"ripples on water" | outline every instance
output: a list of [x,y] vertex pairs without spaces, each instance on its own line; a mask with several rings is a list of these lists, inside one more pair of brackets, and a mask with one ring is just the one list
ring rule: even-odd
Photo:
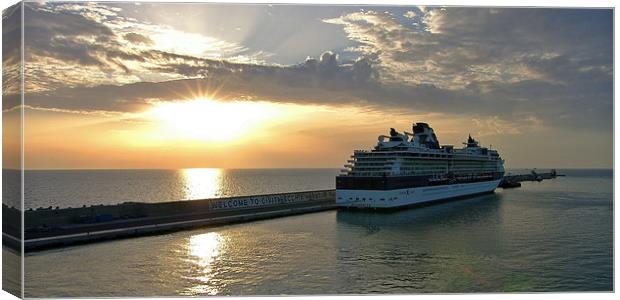
[[156,202],[213,198],[247,195],[324,189],[335,189],[335,177],[339,170],[329,169],[216,169],[203,168],[197,169],[163,170],[117,170],[25,171],[25,208],[49,207],[79,207],[83,205],[115,204],[127,201],[146,202]]
[[521,189],[504,190],[498,189],[496,193],[438,205],[389,213],[345,211],[330,211],[248,223],[86,245],[32,253],[26,256],[26,295],[30,297],[74,296],[162,296],[185,295],[249,295],[371,293],[599,291],[610,291],[613,287],[613,218],[612,178],[610,172],[592,176],[585,173],[569,173],[569,177],[537,183],[525,183]]

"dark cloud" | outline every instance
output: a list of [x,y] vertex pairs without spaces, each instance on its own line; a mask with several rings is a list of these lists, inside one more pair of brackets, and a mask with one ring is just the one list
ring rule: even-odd
[[372,66],[371,62],[368,58],[364,57],[359,57],[354,63],[352,68],[353,74],[353,80],[360,82],[367,82],[376,79],[377,72]]
[[2,11],[2,23],[3,21],[2,31],[3,41],[2,46],[3,62],[13,63],[17,63],[20,57],[21,37],[21,5],[16,4]]
[[[524,81],[512,84],[499,84],[494,82],[476,83],[464,90],[447,90],[428,84],[407,85],[393,84],[382,84],[374,80],[358,82],[352,66],[339,65],[340,70],[334,81],[324,81],[318,72],[304,64],[293,67],[269,67],[240,64],[228,64],[204,69],[205,78],[179,80],[164,82],[146,82],[123,85],[105,85],[94,87],[72,88],[62,88],[47,94],[26,94],[27,104],[32,106],[84,111],[90,110],[122,112],[138,112],[148,109],[151,100],[165,101],[186,99],[202,92],[209,96],[214,93],[216,98],[222,100],[247,99],[268,100],[278,102],[303,104],[354,105],[405,114],[415,111],[420,112],[438,111],[449,114],[465,114],[475,116],[498,116],[506,120],[520,121],[532,117],[541,118],[549,125],[567,125],[562,122],[578,126],[607,126],[610,118],[601,118],[611,106],[611,102],[594,105],[582,102],[586,95],[604,101],[608,96],[603,91],[587,94],[583,91],[566,90],[563,85],[537,81]],[[565,114],[573,115],[570,119],[562,119]],[[589,110],[580,109],[587,105]]]
[[21,81],[21,30],[21,4],[18,3],[4,10],[2,14],[2,32],[3,36],[2,51],[2,85],[3,89],[2,106],[3,110],[13,108],[21,103],[21,98],[19,97]]
[[97,50],[101,49],[98,45],[90,41],[114,43],[117,37],[108,27],[75,13],[47,10],[40,4],[27,2],[24,6],[24,43],[27,59],[33,59],[34,55],[48,56],[67,61],[75,61],[87,65],[104,65],[108,64],[96,55]]
[[419,27],[399,22],[392,14],[370,11],[348,14],[336,19],[324,20],[330,23],[342,25],[351,38],[361,43],[354,51],[376,55],[381,62],[380,67],[385,80],[432,83],[444,87],[462,87],[471,82],[493,80],[505,82],[533,79],[556,81],[562,78],[540,77],[537,71],[529,62],[533,60],[561,56],[569,57],[577,72],[584,66],[610,66],[612,57],[611,30],[612,15],[610,10],[483,8],[435,8],[419,12],[417,21],[425,26]]
[[[222,61],[203,60],[201,65],[191,66],[184,64],[167,64],[160,67],[159,71],[164,68],[166,72],[177,72],[192,76],[199,76],[203,78],[158,82],[146,82],[123,85],[103,85],[92,87],[62,88],[40,93],[30,93],[26,95],[28,105],[37,107],[84,110],[96,110],[126,112],[133,112],[145,109],[149,100],[180,100],[203,91],[209,94],[217,91],[217,97],[222,100],[239,98],[262,99],[285,102],[308,103],[343,103],[361,101],[347,96],[348,92],[379,84],[372,79],[373,69],[367,60],[361,59],[352,64],[342,64],[337,61],[334,53],[327,57],[324,52],[322,62],[316,67],[310,67],[308,63],[291,66],[267,66],[226,62]],[[325,76],[329,76],[330,80],[324,80]]]
[[[341,25],[350,38],[360,43],[352,50],[367,55],[375,55],[377,63],[375,68],[381,76],[380,81],[396,86],[403,85],[405,90],[412,89],[410,99],[417,106],[444,112],[455,108],[466,112],[499,115],[517,120],[527,113],[539,116],[547,124],[563,126],[576,126],[609,129],[612,117],[613,79],[612,29],[613,12],[608,9],[454,8],[416,9],[415,14],[409,14],[420,26],[410,25],[411,19],[397,20],[403,13],[378,12],[370,10],[348,14],[324,22]],[[442,93],[428,93],[419,88],[427,84]],[[460,100],[450,98],[456,95]]]
[[27,10],[26,41],[29,55],[52,58],[108,70],[113,69],[130,74],[137,73],[128,66],[129,62],[142,63],[148,71],[157,74],[172,74],[192,79],[124,84],[46,88],[41,91],[27,93],[26,100],[29,106],[73,110],[98,110],[120,112],[133,112],[147,109],[150,100],[178,100],[201,91],[217,92],[216,97],[223,100],[241,98],[307,104],[362,105],[375,109],[402,112],[437,112],[478,116],[496,116],[516,122],[535,117],[550,125],[610,128],[613,85],[611,10],[511,9],[455,8],[425,10],[410,14],[421,26],[402,23],[388,13],[369,12],[349,14],[327,22],[343,26],[351,39],[359,43],[352,51],[360,57],[355,60],[341,60],[336,52],[325,51],[316,58],[310,57],[300,64],[283,66],[243,63],[209,59],[151,49],[126,48],[118,42],[120,38],[142,46],[153,44],[148,37],[135,32],[118,35],[103,24],[76,13],[48,9],[38,4],[28,3]]
[[132,32],[131,32],[124,35],[124,39],[130,42],[137,44],[151,45],[154,43],[153,42],[150,38],[140,34]]

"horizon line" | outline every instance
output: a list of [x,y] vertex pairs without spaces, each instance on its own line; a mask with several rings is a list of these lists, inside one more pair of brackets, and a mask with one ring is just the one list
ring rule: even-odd
[[[266,167],[244,168],[232,168],[210,167],[181,167],[179,168],[25,168],[24,171],[95,171],[102,170],[100,171],[111,170],[174,170],[197,169],[211,169],[234,170],[300,170],[304,169],[309,170],[337,170],[341,168],[329,167]],[[613,166],[609,167],[513,167],[505,168],[505,170],[518,169],[526,170],[543,169],[574,170],[614,170]],[[2,168],[2,170],[10,170],[19,171],[23,169],[11,168]]]

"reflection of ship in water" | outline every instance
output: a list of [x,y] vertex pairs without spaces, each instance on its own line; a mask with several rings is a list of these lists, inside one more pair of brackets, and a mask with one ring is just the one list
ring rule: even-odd
[[359,211],[339,210],[336,216],[337,222],[364,227],[368,233],[375,233],[387,228],[405,228],[401,225],[408,224],[407,228],[412,228],[409,226],[423,230],[426,228],[454,222],[466,223],[483,222],[489,221],[490,218],[494,218],[500,205],[501,194],[482,194],[458,201],[454,201],[441,205],[428,206],[418,209],[391,211]]
[[372,281],[390,286],[390,292],[403,293],[438,291],[437,284],[450,276],[449,280],[468,280],[469,274],[464,274],[463,268],[471,261],[471,257],[483,257],[496,253],[500,253],[502,245],[501,226],[496,226],[504,211],[501,193],[474,196],[440,205],[430,205],[418,209],[396,210],[338,210],[336,214],[337,229],[335,238],[337,245],[335,269],[339,271],[338,282],[354,293],[361,291],[372,293],[380,292],[383,286],[367,284]]

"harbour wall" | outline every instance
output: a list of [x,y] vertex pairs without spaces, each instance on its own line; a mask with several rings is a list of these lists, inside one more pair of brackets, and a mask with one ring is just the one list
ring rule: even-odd
[[50,208],[24,211],[25,221],[24,228],[25,234],[24,247],[26,251],[103,240],[180,230],[193,227],[225,224],[277,217],[325,210],[335,208],[335,190],[322,190],[298,192],[196,200],[153,203],[128,202],[115,205],[103,205],[74,208],[64,208],[60,209]]
[[101,205],[85,206],[77,208],[65,208],[59,209],[51,208],[41,208],[34,210],[25,210],[25,228],[29,229],[50,227],[50,229],[58,225],[99,223],[117,220],[129,220],[139,218],[143,218],[180,215],[189,215],[230,210],[242,210],[300,204],[310,204],[327,200],[335,197],[335,190],[322,190],[320,191],[310,191],[261,195],[219,198],[183,201],[175,201],[154,203],[136,202],[127,202],[115,205]]
[[565,176],[563,175],[558,175],[554,169],[549,172],[539,173],[533,171],[527,174],[505,175],[499,185],[499,187],[504,188],[508,188],[521,187],[520,183],[526,181],[539,181],[551,179],[555,178],[558,176]]

